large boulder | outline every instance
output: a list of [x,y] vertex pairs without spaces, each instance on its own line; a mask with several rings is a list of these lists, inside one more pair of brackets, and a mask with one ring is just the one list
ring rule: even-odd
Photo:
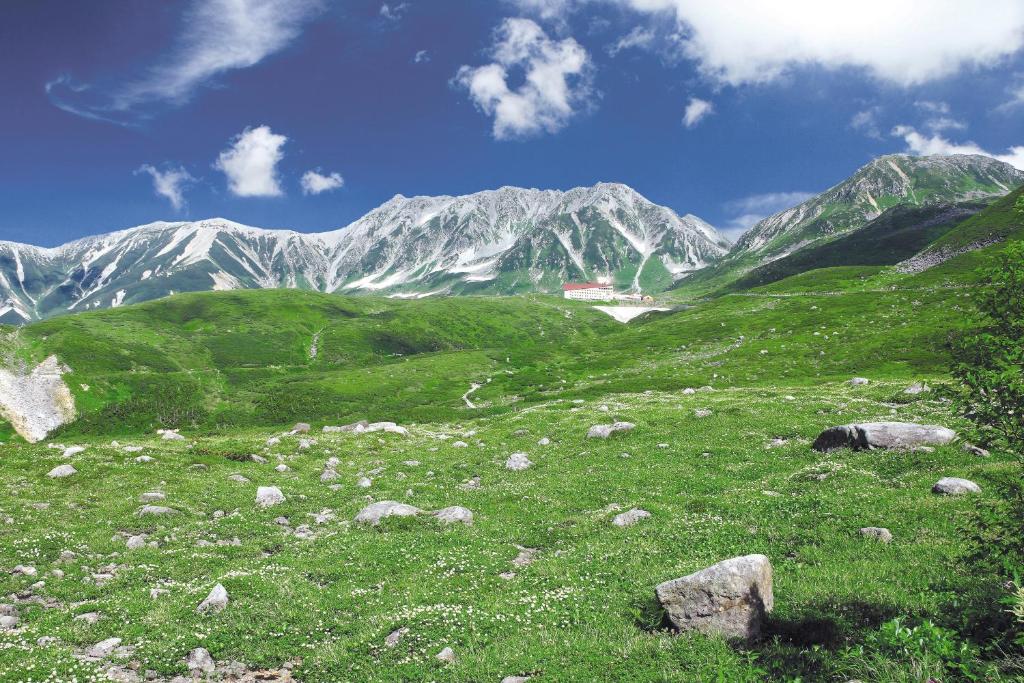
[[920,446],[946,445],[956,437],[955,431],[939,426],[897,422],[875,422],[873,423],[849,424],[828,428],[818,436],[813,445],[814,450],[825,451],[847,447],[857,450],[879,448],[910,448]]
[[944,477],[933,486],[932,492],[943,495],[961,495],[969,493],[980,493],[981,489],[975,482],[962,478]]
[[255,501],[257,506],[261,508],[265,508],[277,505],[286,501],[285,497],[278,487],[271,486],[267,487],[258,487]]
[[772,567],[768,558],[764,555],[754,554],[729,559],[689,575],[659,584],[656,588],[657,597],[673,625],[681,631],[694,631],[750,641],[759,638],[767,613],[774,609]]

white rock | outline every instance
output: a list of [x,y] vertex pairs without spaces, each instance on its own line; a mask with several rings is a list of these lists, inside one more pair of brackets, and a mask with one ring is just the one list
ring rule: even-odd
[[162,433],[162,440],[180,441],[186,438],[179,434],[174,430],[164,430]]
[[229,597],[225,588],[219,582],[213,588],[206,599],[198,606],[197,610],[201,613],[216,613],[221,611],[229,604]]
[[136,463],[143,464],[153,462],[156,460],[152,457],[147,455],[143,455],[135,458],[134,460]]
[[451,506],[433,512],[432,515],[445,524],[461,523],[468,526],[473,524],[473,514],[469,509],[459,506]]
[[456,657],[453,650],[449,647],[445,647],[434,657],[439,661],[449,663],[456,661]]
[[980,487],[972,481],[966,479],[949,477],[941,478],[933,487],[932,492],[945,495],[960,495],[970,493],[981,493]]
[[357,486],[361,488],[368,488],[372,486],[372,480],[366,477],[360,477],[357,482]]
[[612,523],[617,526],[622,527],[630,526],[642,519],[651,517],[651,513],[642,509],[634,508],[626,512],[617,515],[613,518]]
[[145,504],[157,502],[165,500],[166,496],[163,492],[148,492],[142,493],[139,497],[139,502]]
[[144,505],[136,512],[137,516],[159,516],[176,514],[177,510],[164,506],[150,505]]
[[867,378],[859,377],[853,377],[848,383],[853,386],[861,386],[869,384],[869,380]]
[[513,471],[521,471],[526,469],[533,465],[526,454],[521,452],[511,454],[504,464],[506,468]]
[[204,648],[199,647],[192,650],[188,655],[186,659],[186,665],[190,672],[195,672],[212,673],[216,668],[216,664],[208,651]]
[[289,471],[290,469],[288,466],[282,463],[282,464],[277,465],[274,469],[276,471],[281,473]]
[[68,458],[83,452],[87,449],[83,446],[76,445],[66,448],[63,452],[63,457]]
[[265,508],[277,505],[286,501],[285,497],[279,488],[274,486],[262,487],[258,487],[255,501],[257,506],[261,508]]
[[104,659],[110,656],[121,643],[122,638],[112,637],[99,642],[89,648],[86,653],[88,657],[96,659]]
[[369,523],[377,526],[383,519],[393,516],[403,517],[421,515],[421,510],[413,506],[393,501],[380,501],[364,507],[356,516],[354,521],[357,523]]
[[635,424],[620,421],[612,424],[596,425],[590,427],[587,434],[587,438],[596,438],[607,439],[612,435],[619,432],[628,432],[635,428]]
[[548,438],[546,437],[539,439],[538,444],[540,446],[545,446],[549,445],[552,441]]
[[134,550],[139,549],[145,546],[145,540],[144,536],[139,535],[135,535],[130,537],[126,542],[126,546],[128,550]]
[[71,464],[63,464],[52,469],[47,475],[50,478],[62,478],[71,476],[77,473],[77,471]]
[[459,440],[452,443],[452,447],[455,448],[467,448],[468,444],[464,441]]

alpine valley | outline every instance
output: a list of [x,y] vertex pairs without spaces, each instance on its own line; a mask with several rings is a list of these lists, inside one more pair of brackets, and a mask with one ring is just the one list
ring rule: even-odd
[[[157,222],[49,248],[0,242],[0,323],[17,324],[65,313],[147,301],[180,292],[256,288],[294,288],[350,294],[372,293],[407,299],[446,294],[555,293],[568,280],[606,279],[622,290],[656,294],[682,285],[697,293],[728,287],[744,278],[758,284],[823,265],[816,251],[866,233],[876,245],[880,236],[901,244],[869,262],[890,265],[909,257],[953,225],[1024,182],[1024,173],[1007,164],[982,156],[918,157],[890,155],[872,161],[846,180],[803,203],[760,221],[734,247],[706,221],[652,203],[627,185],[608,183],[565,191],[506,188],[457,197],[395,197],[345,228],[320,234],[253,228],[219,218],[190,222]],[[799,261],[814,252],[809,264]]]

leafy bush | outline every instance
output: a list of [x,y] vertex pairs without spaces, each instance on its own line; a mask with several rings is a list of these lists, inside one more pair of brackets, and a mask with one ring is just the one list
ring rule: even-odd
[[982,316],[980,327],[959,337],[953,344],[954,365],[952,371],[962,386],[955,396],[957,407],[978,426],[979,438],[985,443],[1003,446],[1019,452],[1024,448],[1024,241],[1009,245],[995,265],[982,270],[984,284],[977,296],[977,304]]
[[927,620],[914,627],[908,627],[900,617],[882,624],[879,630],[868,635],[863,645],[850,649],[846,653],[853,665],[848,673],[876,680],[916,682],[923,683],[935,680],[983,680],[985,672],[976,646],[960,640],[955,632]]

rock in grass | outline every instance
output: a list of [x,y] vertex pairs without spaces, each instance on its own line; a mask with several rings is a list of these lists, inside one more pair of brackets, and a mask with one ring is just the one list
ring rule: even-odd
[[511,454],[504,464],[506,468],[513,471],[521,471],[527,469],[534,464],[530,461],[526,453],[519,452]]
[[155,505],[144,505],[136,512],[137,516],[159,516],[176,514],[178,511],[168,507]]
[[18,616],[12,615],[2,615],[0,618],[0,630],[11,630],[16,628],[20,620]]
[[939,480],[932,488],[933,493],[945,495],[961,495],[971,493],[980,493],[981,489],[977,484],[970,480],[959,478],[946,477]]
[[217,665],[207,649],[199,647],[192,650],[186,658],[185,663],[190,672],[212,673],[215,669]]
[[293,428],[291,432],[293,434],[308,433],[311,429],[310,424],[301,422],[296,424]]
[[257,506],[261,508],[265,508],[277,505],[286,501],[285,497],[279,488],[274,486],[264,487],[258,487],[255,501]]
[[225,588],[219,583],[217,583],[204,601],[198,606],[197,611],[201,613],[217,613],[226,608],[229,602],[229,597]]
[[83,446],[76,445],[66,448],[63,452],[63,458],[69,458],[83,452],[87,449]]
[[250,483],[249,479],[243,475],[236,473],[229,475],[228,479],[235,482],[240,483]]
[[464,441],[459,440],[453,442],[452,445],[453,448],[467,448],[469,444]]
[[651,513],[642,509],[634,508],[626,512],[617,515],[613,518],[612,523],[617,526],[622,527],[630,526],[638,522],[639,520],[651,517]]
[[185,437],[181,435],[175,430],[158,430],[158,433],[160,433],[163,440],[176,441],[180,441],[185,439]]
[[126,542],[126,548],[129,550],[134,550],[139,549],[145,546],[145,537],[141,535],[135,535],[128,538]]
[[166,497],[164,493],[160,492],[144,492],[139,497],[139,502],[145,504],[163,501]]
[[501,683],[526,683],[530,680],[530,676],[511,675],[513,676],[505,676],[501,681]]
[[339,478],[339,475],[337,471],[333,469],[325,469],[322,473],[320,477],[320,482],[326,482],[334,480]]
[[848,383],[853,386],[861,386],[869,384],[869,380],[867,378],[859,377],[855,377],[848,381]]
[[433,512],[432,515],[444,524],[462,523],[468,526],[473,524],[473,514],[469,509],[459,506],[451,506]]
[[393,501],[379,501],[363,508],[356,516],[354,521],[357,523],[366,523],[377,525],[385,518],[393,516],[404,517],[420,515],[423,511],[413,506]]
[[889,529],[877,527],[866,527],[860,529],[859,533],[863,536],[885,543],[889,543],[893,540],[893,536]]
[[964,451],[973,455],[982,457],[986,457],[990,456],[990,452],[987,450],[978,446],[968,443],[964,443],[962,447]]
[[372,480],[364,476],[359,478],[357,481],[357,486],[360,488],[368,488],[372,486]]
[[447,663],[453,663],[456,659],[455,654],[451,647],[445,647],[434,657],[439,661]]
[[86,652],[87,656],[94,659],[104,659],[110,656],[118,647],[122,643],[122,638],[112,637],[99,642],[89,648]]
[[694,631],[750,641],[759,638],[767,613],[774,609],[772,568],[767,556],[755,554],[726,560],[687,576],[662,583],[656,587],[656,595],[674,626],[681,631]]
[[927,385],[923,383],[918,382],[911,385],[905,389],[903,393],[907,395],[916,395],[930,391],[930,389]]
[[404,635],[409,631],[409,627],[400,627],[389,634],[385,639],[385,645],[390,648],[393,648],[397,646]]
[[375,423],[371,423],[365,426],[362,431],[367,432],[367,433],[381,431],[403,435],[407,435],[409,431],[405,428],[400,426],[393,422],[377,422]]
[[954,431],[941,426],[896,422],[877,422],[873,423],[851,424],[838,426],[827,429],[818,436],[813,445],[814,450],[823,451],[849,447],[855,450],[877,448],[908,448],[933,445],[944,445],[949,443],[957,436]]
[[619,432],[627,432],[632,430],[635,426],[633,423],[619,421],[612,424],[596,425],[590,427],[587,434],[587,438],[596,438],[607,439],[612,435]]
[[71,464],[64,464],[53,468],[46,476],[52,479],[69,477],[77,473],[77,471]]

